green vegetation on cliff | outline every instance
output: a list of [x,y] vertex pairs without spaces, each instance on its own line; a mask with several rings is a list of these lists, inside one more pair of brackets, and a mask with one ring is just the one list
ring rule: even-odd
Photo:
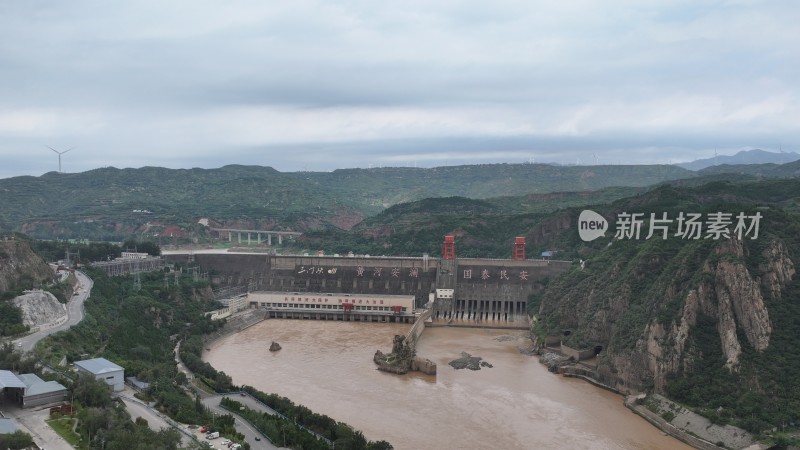
[[[625,391],[655,390],[696,408],[716,422],[730,422],[755,432],[800,421],[800,357],[796,357],[800,339],[800,285],[795,274],[796,261],[800,258],[800,218],[798,211],[800,184],[789,180],[737,183],[713,183],[696,187],[675,188],[669,185],[606,205],[591,207],[609,220],[610,229],[606,236],[587,243],[580,240],[576,229],[578,209],[569,212],[571,226],[558,236],[557,244],[584,262],[549,283],[544,293],[531,300],[539,305],[538,334],[560,334],[568,345],[580,348],[602,347],[597,374],[602,381]],[[758,238],[706,240],[708,215],[717,212],[732,213],[731,232],[736,224],[736,215],[741,212],[748,216],[761,215]],[[676,238],[677,222],[672,221],[666,241],[658,233],[647,241],[651,213],[674,219],[681,213],[702,213],[703,231],[700,239]],[[640,239],[614,239],[615,223],[620,213],[644,213]]]

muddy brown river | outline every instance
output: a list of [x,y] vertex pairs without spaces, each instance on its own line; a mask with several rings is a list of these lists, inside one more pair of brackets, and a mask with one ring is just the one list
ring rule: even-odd
[[[389,351],[394,334],[404,334],[411,325],[271,319],[213,343],[204,360],[233,377],[234,383],[251,385],[263,391],[276,393],[360,429],[371,440],[387,440],[397,449],[533,449],[537,448],[608,449],[690,449],[686,445],[668,436],[625,408],[621,397],[581,381],[552,375],[533,357],[520,354],[518,347],[526,344],[522,331],[455,328],[427,328],[421,336],[417,353],[438,363],[438,375],[428,376],[417,373],[401,376],[376,371],[372,359],[375,349]],[[462,351],[482,357],[494,366],[477,371],[452,369],[447,363],[459,357]],[[273,354],[267,350],[274,339],[283,347]]]

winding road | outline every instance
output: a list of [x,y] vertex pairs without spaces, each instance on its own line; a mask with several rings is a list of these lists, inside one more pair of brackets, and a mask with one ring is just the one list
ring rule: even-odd
[[77,295],[73,295],[67,304],[67,321],[57,326],[52,327],[42,326],[40,330],[15,341],[18,349],[25,351],[31,351],[40,340],[54,333],[65,330],[79,323],[84,317],[84,303],[89,296],[94,282],[82,272],[76,271],[74,273],[78,280],[76,291]]

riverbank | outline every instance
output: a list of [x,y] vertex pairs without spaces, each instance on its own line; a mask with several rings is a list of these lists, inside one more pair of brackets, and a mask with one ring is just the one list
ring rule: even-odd
[[697,449],[708,450],[754,448],[755,440],[751,434],[742,429],[729,425],[724,426],[713,424],[706,418],[662,396],[655,394],[648,396],[644,394],[626,395],[613,387],[598,381],[593,368],[584,365],[552,349],[546,349],[540,356],[540,363],[548,367],[549,371],[568,377],[581,379],[593,385],[622,396],[624,405],[629,409],[663,432]]
[[625,400],[625,406],[665,432],[696,448],[703,450],[717,450],[723,448],[733,448],[737,449],[750,448],[755,442],[754,437],[743,429],[729,425],[719,425],[713,424],[706,418],[660,395],[656,394],[647,395],[640,394],[627,396]]
[[268,314],[265,310],[253,309],[248,309],[228,317],[224,326],[220,329],[203,337],[203,343],[208,346],[220,339],[243,331],[263,321],[268,319]]

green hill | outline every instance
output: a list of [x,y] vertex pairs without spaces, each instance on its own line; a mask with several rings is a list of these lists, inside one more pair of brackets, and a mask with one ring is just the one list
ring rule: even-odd
[[17,177],[0,180],[3,203],[0,209],[0,229],[22,232],[38,238],[74,238],[120,240],[133,235],[148,237],[190,236],[201,237],[208,231],[197,225],[198,219],[207,218],[212,226],[273,230],[288,229],[299,231],[351,228],[365,217],[374,215],[395,204],[423,199],[458,195],[476,199],[576,190],[589,191],[617,185],[641,187],[673,179],[691,177],[693,172],[671,166],[585,166],[563,167],[535,164],[497,164],[426,169],[402,168],[352,169],[329,172],[306,172],[282,173],[268,167],[250,166],[227,166],[217,169],[169,169],[150,167],[135,169],[102,168],[82,173],[68,174],[51,172],[40,177]]
[[527,236],[529,253],[538,255],[542,251],[550,249],[548,242],[544,241],[540,224],[553,220],[552,212],[569,207],[600,203],[606,203],[641,192],[646,192],[646,188],[607,188],[596,191],[535,194],[475,200],[461,197],[431,198],[395,205],[376,215],[368,218],[350,230],[329,230],[306,233],[300,241],[307,250],[324,250],[329,253],[346,253],[396,255],[396,256],[429,254],[436,255],[440,252],[444,234],[455,234],[457,238],[457,254],[462,257],[509,257],[513,240],[517,236]]

